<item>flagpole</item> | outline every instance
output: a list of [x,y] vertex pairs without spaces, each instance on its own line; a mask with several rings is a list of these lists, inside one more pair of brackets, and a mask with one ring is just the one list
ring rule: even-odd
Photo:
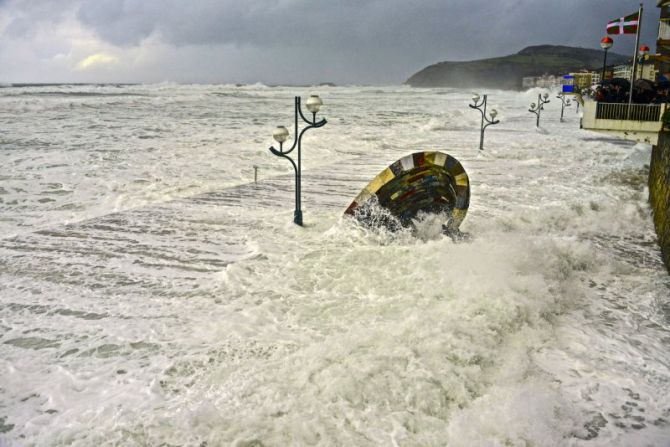
[[628,119],[630,115],[630,105],[632,104],[633,92],[634,85],[635,81],[637,66],[637,56],[639,44],[641,29],[642,21],[643,5],[641,2],[638,15],[638,24],[636,36],[636,40],[633,59],[633,67],[631,77],[631,83],[630,88],[629,95]]

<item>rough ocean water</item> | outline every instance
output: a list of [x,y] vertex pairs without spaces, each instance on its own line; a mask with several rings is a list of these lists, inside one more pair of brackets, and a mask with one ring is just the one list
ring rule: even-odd
[[[539,92],[488,92],[502,124],[487,128],[484,152],[478,152],[479,113],[468,108],[470,91],[400,87],[317,87],[148,85],[0,87],[0,445],[188,445],[281,446],[285,445],[486,446],[670,446],[670,281],[657,249],[645,184],[651,148],[581,130],[574,105],[560,124],[558,99],[545,106],[540,130],[527,109]],[[441,149],[459,159],[471,177],[472,205],[461,228],[471,239],[460,244],[440,235],[440,222],[423,221],[416,232],[390,233],[361,229],[340,216],[355,195],[384,167],[407,153]],[[321,94],[327,126],[307,132],[303,142],[303,187],[304,229],[293,225],[293,180],[289,163],[268,153],[273,126],[292,123],[293,95]],[[259,166],[259,184],[253,184],[253,165]]]

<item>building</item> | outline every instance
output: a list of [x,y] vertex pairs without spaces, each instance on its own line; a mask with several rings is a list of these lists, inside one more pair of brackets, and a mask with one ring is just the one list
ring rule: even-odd
[[588,89],[600,82],[601,74],[600,72],[594,72],[584,71],[582,72],[570,73],[570,76],[574,76],[574,84],[576,92],[580,92],[585,89]]
[[599,72],[592,72],[591,75],[591,87],[598,85],[601,81],[601,73]]
[[637,79],[645,79],[650,80],[655,82],[657,79],[658,72],[655,61],[656,59],[656,55],[646,55],[639,63]]
[[657,5],[660,9],[660,13],[657,44],[657,53],[655,63],[658,74],[670,79],[670,1],[658,0]]
[[554,88],[562,85],[562,78],[552,75],[544,75],[536,79],[536,87],[543,88]]
[[[638,62],[636,79],[647,79],[655,82],[657,72],[654,64],[649,56]],[[623,78],[628,80],[632,80],[632,64],[618,65],[613,68],[613,77],[619,78]]]
[[[536,88],[534,87],[545,88],[556,88],[565,84],[565,80],[563,76],[546,75],[536,77],[523,77],[521,84],[523,89]],[[590,88],[600,82],[601,77],[601,73],[596,71],[582,71],[584,72],[569,73],[568,76],[573,76],[574,80],[575,92]]]
[[614,66],[613,71],[613,77],[616,78],[621,78],[629,80],[633,79],[632,78],[632,65],[624,64],[625,65],[620,65]]
[[554,88],[558,87],[562,85],[562,78],[558,76],[550,75],[545,75],[537,77],[522,77],[522,88],[526,89],[535,87],[542,88]]

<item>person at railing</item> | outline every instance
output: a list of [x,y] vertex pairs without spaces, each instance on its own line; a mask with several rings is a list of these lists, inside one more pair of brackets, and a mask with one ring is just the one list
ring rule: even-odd
[[668,88],[663,88],[665,89],[660,89],[656,91],[654,96],[650,102],[654,104],[659,104],[666,103],[670,102],[670,92]]
[[[655,104],[670,103],[670,82],[667,81],[654,84],[647,80],[639,80],[633,88],[633,103],[638,104]],[[596,88],[593,97],[597,102],[608,103],[618,103],[623,104],[628,103],[630,87],[625,85],[625,80],[619,80],[615,83],[611,82],[604,82]]]
[[593,99],[594,99],[599,102],[605,102],[605,92],[603,88],[599,85],[600,86],[596,87],[596,91],[594,95],[593,94]]
[[625,102],[626,97],[626,93],[620,85],[613,85],[605,92],[605,102],[618,103]]
[[670,83],[664,76],[660,76],[658,82],[654,86],[655,94],[651,102],[655,104],[659,104],[666,103],[670,102]]
[[658,93],[653,88],[653,86],[647,86],[641,87],[635,86],[633,93],[633,102],[637,104],[651,104],[658,97]]

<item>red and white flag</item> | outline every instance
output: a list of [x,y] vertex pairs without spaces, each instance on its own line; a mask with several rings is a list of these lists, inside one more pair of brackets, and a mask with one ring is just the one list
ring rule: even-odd
[[638,28],[639,24],[639,11],[624,17],[610,21],[607,26],[607,33],[612,35],[625,34],[633,34],[637,33]]

